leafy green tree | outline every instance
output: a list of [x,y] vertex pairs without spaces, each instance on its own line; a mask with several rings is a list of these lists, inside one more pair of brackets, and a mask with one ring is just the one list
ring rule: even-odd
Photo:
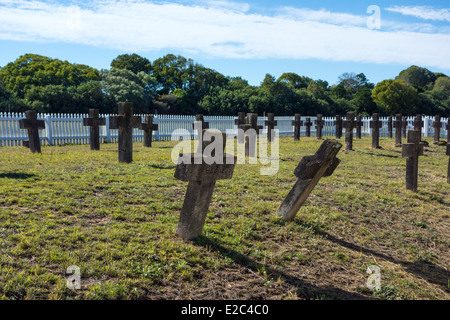
[[418,93],[416,89],[404,81],[402,80],[396,80],[388,79],[378,83],[372,91],[372,97],[375,102],[385,107],[386,113],[390,115],[394,115],[398,113],[405,115],[413,115],[420,111],[418,108],[419,102]]
[[429,89],[433,84],[437,77],[434,73],[425,68],[419,67],[414,65],[400,72],[396,79],[405,81],[407,83],[420,89],[424,88],[425,89]]
[[312,79],[304,76],[301,76],[295,73],[284,73],[276,80],[279,82],[284,83],[291,87],[292,88],[296,89],[307,88],[310,82],[313,81]]
[[151,74],[152,68],[150,60],[134,53],[132,54],[123,54],[118,56],[111,62],[110,67],[118,69],[125,69],[137,74],[140,72],[143,72],[147,74]]

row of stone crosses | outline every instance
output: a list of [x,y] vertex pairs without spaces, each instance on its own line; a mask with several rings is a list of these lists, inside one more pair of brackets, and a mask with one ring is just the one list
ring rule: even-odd
[[[196,153],[180,156],[174,175],[177,179],[188,182],[187,188],[177,229],[176,234],[186,240],[194,239],[200,235],[203,229],[217,179],[232,179],[236,161],[236,156],[223,153],[224,161],[216,162],[208,161],[207,156],[200,152],[214,140],[209,141],[203,141]],[[280,206],[277,211],[278,216],[288,221],[292,220],[320,179],[331,175],[341,161],[336,157],[342,145],[338,140],[326,139],[321,145],[314,155],[303,156],[293,173],[298,179]],[[423,122],[419,114],[413,122],[414,130],[408,131],[407,143],[402,144],[401,140],[406,134],[406,119],[398,114],[393,122],[391,117],[388,121],[388,136],[392,138],[392,128],[395,128],[395,146],[402,146],[402,156],[407,158],[406,167],[406,188],[417,192],[418,156],[423,155],[424,143],[420,141]],[[132,128],[139,128],[144,130],[143,146],[151,147],[152,131],[158,130],[158,126],[154,124],[152,116],[145,116],[145,121],[141,123],[141,117],[133,115],[132,103],[119,103],[118,115],[110,118],[110,129],[119,129],[119,162],[132,162]],[[345,128],[345,135],[346,151],[353,151],[353,129],[356,128],[356,137],[361,139],[361,130],[362,122],[360,117],[355,118],[352,113],[348,113],[344,121],[338,115],[335,120],[336,136],[339,140],[342,136],[342,128]],[[45,129],[45,121],[37,120],[35,111],[26,111],[26,119],[20,119],[20,128],[28,130],[29,139],[27,146],[34,152],[40,152],[38,129]],[[90,109],[88,118],[83,118],[83,124],[90,127],[90,150],[99,150],[99,126],[105,125],[105,118],[99,118],[99,109]],[[241,132],[245,133],[249,129],[260,131],[263,127],[257,125],[257,114],[253,113],[246,114],[240,112],[235,122]],[[294,134],[294,140],[300,140],[300,129],[302,125],[306,126],[306,136],[310,137],[310,128],[313,124],[308,117],[303,124],[298,113],[291,122],[295,129]],[[374,114],[369,126],[372,130],[372,148],[379,148],[379,131],[381,124],[378,114]],[[196,122],[201,124],[202,135],[208,129],[214,138],[222,134],[222,141],[226,141],[225,133],[218,130],[211,130],[201,115],[196,115]],[[269,112],[266,124],[269,142],[273,141],[273,130],[277,123],[274,119],[274,114]],[[324,122],[320,114],[315,121],[316,137],[321,140]],[[238,134],[238,143],[245,143],[246,155],[254,156],[250,150],[248,137]],[[441,126],[440,117],[437,116],[433,125],[435,129],[435,143],[440,144],[438,134]],[[447,142],[446,154],[450,155],[450,137]],[[450,183],[450,156],[447,183]],[[188,157],[192,161],[179,161]],[[225,142],[222,149],[225,150]]]

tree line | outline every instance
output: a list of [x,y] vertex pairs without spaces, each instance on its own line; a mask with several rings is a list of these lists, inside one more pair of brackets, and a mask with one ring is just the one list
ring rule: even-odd
[[179,55],[168,54],[152,62],[136,54],[121,54],[111,61],[109,69],[98,70],[86,65],[72,63],[34,54],[26,54],[0,68],[0,112],[21,112],[31,109],[44,113],[87,113],[90,108],[99,108],[101,113],[117,113],[117,102],[124,101],[134,102],[134,113],[187,114],[202,113],[206,115],[235,115],[239,112],[255,112],[261,115],[265,112],[272,112],[278,115],[291,115],[298,113],[305,115],[321,114],[325,116],[344,115],[350,111],[358,115],[370,115],[375,112],[385,115],[400,113],[404,115],[422,114],[448,116],[450,112],[450,79],[447,75],[416,66],[412,66],[402,71],[393,79],[384,80],[376,84],[370,82],[363,73],[346,72],[339,76],[337,85],[331,85],[326,81],[313,79],[293,73],[284,73],[278,79],[268,73],[259,86],[250,85],[244,78],[227,76]]

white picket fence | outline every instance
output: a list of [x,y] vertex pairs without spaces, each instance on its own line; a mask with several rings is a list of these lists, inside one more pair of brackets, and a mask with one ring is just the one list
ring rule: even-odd
[[[89,144],[89,127],[83,126],[83,118],[87,118],[89,114],[37,114],[38,119],[45,120],[45,129],[39,131],[41,143],[49,145],[74,144]],[[192,137],[196,135],[192,125],[195,120],[195,116],[177,115],[154,115],[154,124],[158,124],[158,130],[153,132],[153,139],[157,141],[164,140],[171,140],[173,131],[183,129],[184,134]],[[19,128],[19,120],[25,118],[25,113],[0,113],[0,146],[20,146],[24,140],[28,140],[27,131]],[[209,128],[218,129],[231,135],[237,135],[236,117],[230,116],[205,116],[204,121],[209,122]],[[106,119],[106,125],[100,127],[100,136],[101,142],[106,143],[116,142],[118,138],[118,129],[109,129],[109,117],[114,115],[99,115]],[[293,116],[274,117],[278,123],[275,129],[279,130],[280,136],[291,136],[294,132],[294,128],[291,124]],[[434,129],[432,125],[435,117],[429,116],[423,116],[424,125],[421,135],[426,136],[434,136]],[[334,117],[323,117],[325,124],[323,128],[323,136],[335,136]],[[362,135],[371,135],[369,123],[372,117],[362,117],[363,124]],[[383,125],[380,131],[380,136],[388,136],[387,117],[380,117]],[[448,122],[448,118],[441,118],[441,125],[440,138],[447,138],[447,133],[445,126]],[[142,141],[143,131],[139,129],[133,129],[133,141]],[[267,132],[263,122],[268,118],[259,116],[258,123],[264,127],[263,134]],[[408,129],[414,128],[412,123],[415,117],[407,117]],[[302,116],[301,120],[305,121],[307,117],[314,123],[316,116]],[[306,128],[301,126],[301,135],[305,135]],[[315,135],[314,124],[311,129],[311,136]]]

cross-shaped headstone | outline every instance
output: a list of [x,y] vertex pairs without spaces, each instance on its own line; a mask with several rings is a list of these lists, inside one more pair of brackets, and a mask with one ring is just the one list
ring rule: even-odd
[[239,129],[241,129],[245,138],[245,155],[251,157],[255,157],[256,153],[256,139],[259,132],[264,127],[257,124],[258,116],[256,113],[248,113],[247,116],[246,123],[239,126]]
[[310,129],[313,124],[310,117],[307,117],[305,122],[304,125],[306,127],[305,134],[306,137],[310,137],[311,136],[310,131]]
[[339,139],[342,137],[342,120],[340,116],[341,115],[336,115],[335,120],[334,122],[333,122],[335,126],[335,130],[336,138]]
[[417,191],[418,173],[418,160],[419,156],[423,155],[424,143],[420,141],[421,137],[421,132],[416,130],[409,130],[408,132],[407,143],[402,145],[402,157],[406,157],[406,187],[408,190]]
[[125,102],[120,102],[118,105],[118,116],[111,116],[109,124],[110,129],[119,129],[118,148],[118,154],[119,162],[132,163],[133,148],[133,144],[132,135],[133,128],[139,128],[141,123],[141,116],[133,116],[133,103]]
[[406,138],[407,129],[408,125],[407,117],[405,117],[407,116],[403,117],[402,124],[402,138]]
[[374,113],[370,122],[370,127],[372,130],[372,148],[380,148],[379,143],[379,130],[382,126],[382,122],[379,119],[379,115],[378,113]]
[[390,115],[388,118],[387,124],[388,130],[388,138],[392,138],[393,136],[393,119]]
[[321,177],[326,177],[331,175],[339,164],[340,160],[336,156],[342,146],[342,144],[336,140],[327,139],[322,144],[314,155],[306,156],[303,157],[294,171],[295,176],[297,176],[298,180],[294,185],[289,193],[277,211],[277,214],[284,219],[289,221],[293,219],[311,192],[317,184]]
[[357,116],[354,125],[356,128],[356,137],[357,139],[361,139],[362,133],[362,129],[363,123],[362,118],[361,116]]
[[413,124],[414,130],[421,132],[424,125],[424,123],[422,119],[422,115],[418,114],[414,117]]
[[317,139],[321,139],[322,137],[322,129],[324,125],[324,121],[322,119],[322,114],[317,114],[317,119],[314,121],[316,130],[316,135]]
[[[246,123],[246,113],[244,112],[238,112],[238,117],[239,118],[235,119],[235,125],[237,125],[238,129],[240,129],[241,127],[241,125],[245,125]],[[244,143],[244,135],[243,130],[239,130],[238,130],[237,139],[238,139],[238,143]]]
[[447,135],[447,143],[450,143],[450,117],[449,117],[446,125]]
[[37,120],[37,115],[35,110],[30,110],[25,112],[25,119],[19,119],[19,127],[22,129],[26,129],[28,133],[28,145],[32,153],[41,153],[41,148],[39,134],[39,129],[45,129],[45,120]]
[[402,143],[402,133],[403,123],[403,119],[401,114],[396,114],[395,119],[393,123],[393,125],[395,129],[395,146],[397,147],[401,147]]
[[100,143],[99,126],[103,126],[107,123],[105,118],[99,118],[99,109],[89,109],[89,118],[83,118],[83,126],[90,126],[90,150],[100,150]]
[[153,131],[157,131],[158,129],[158,124],[154,124],[153,121],[153,116],[149,115],[145,115],[144,117],[144,121],[140,125],[140,129],[144,131],[143,140],[143,146],[146,147],[151,147],[152,145],[152,141]]
[[[186,240],[190,240],[198,237],[201,233],[205,223],[208,210],[213,194],[216,181],[222,179],[231,179],[234,171],[236,161],[236,157],[224,153],[226,140],[226,134],[216,130],[207,129],[202,132],[204,137],[210,136],[212,141],[203,141],[202,153],[180,154],[174,176],[180,180],[189,182],[187,188],[177,228],[176,234]],[[207,154],[207,148],[212,145],[214,147],[211,153],[215,157],[223,161],[216,161]],[[217,154],[220,150],[222,154]],[[219,144],[222,139],[222,145]],[[186,164],[186,159],[189,159]]]
[[294,125],[294,140],[300,140],[300,129],[303,123],[302,119],[301,121],[301,116],[300,114],[296,114],[294,115],[294,119],[291,123],[293,127]]
[[353,149],[352,145],[353,141],[353,130],[355,121],[354,120],[354,113],[350,112],[347,112],[346,116],[346,120],[343,121],[343,126],[345,129],[345,141],[346,145],[345,150],[348,151],[354,150]]
[[438,115],[436,115],[435,118],[435,120],[432,125],[434,129],[434,144],[439,144],[440,136],[440,131],[442,126],[441,121],[441,117]]
[[265,122],[265,124],[267,128],[268,141],[271,142],[273,142],[273,137],[272,132],[274,128],[277,124],[277,121],[274,120],[274,113],[268,113],[267,115],[267,119]]

